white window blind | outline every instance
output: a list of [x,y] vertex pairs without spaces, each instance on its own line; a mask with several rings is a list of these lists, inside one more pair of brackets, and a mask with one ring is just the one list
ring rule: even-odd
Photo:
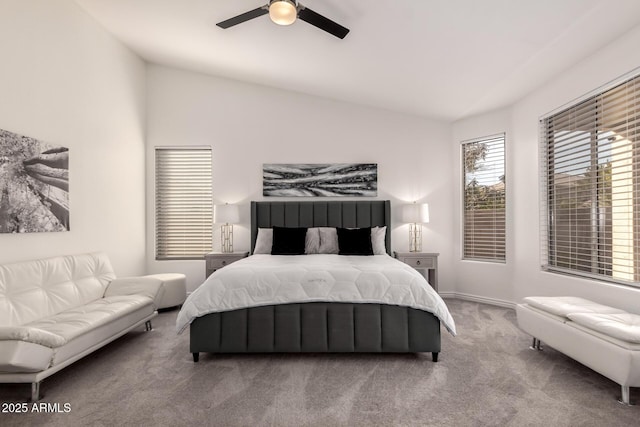
[[506,193],[505,170],[505,134],[475,140],[462,142],[463,176],[464,187],[463,192],[463,258],[483,261],[504,262],[506,258],[505,244],[506,240]]
[[155,148],[155,208],[156,230],[156,260],[191,259],[202,259],[203,255],[211,251],[212,242],[212,157],[211,148]]
[[638,237],[640,226],[640,75],[605,89],[570,107],[541,119],[542,210],[541,219],[543,269],[638,285],[640,274],[640,245]]

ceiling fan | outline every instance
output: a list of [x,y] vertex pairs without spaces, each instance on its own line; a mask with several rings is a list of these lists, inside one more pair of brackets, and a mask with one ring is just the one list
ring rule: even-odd
[[289,25],[296,21],[297,18],[331,34],[338,38],[342,39],[348,34],[350,30],[323,16],[315,12],[294,0],[269,0],[268,4],[244,13],[216,24],[218,26],[225,29],[266,14],[268,13],[273,22],[280,25]]

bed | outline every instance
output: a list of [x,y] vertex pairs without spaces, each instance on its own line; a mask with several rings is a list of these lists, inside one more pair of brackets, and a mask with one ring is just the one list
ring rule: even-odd
[[[280,202],[251,202],[251,255],[215,272],[187,298],[178,316],[176,327],[179,333],[189,328],[190,348],[195,363],[199,360],[199,353],[358,352],[432,353],[432,361],[437,362],[441,348],[440,321],[455,336],[455,325],[444,303],[422,275],[410,267],[391,257],[390,201],[368,201]],[[310,228],[367,229],[374,226],[384,231],[382,248],[373,256],[349,256],[334,254],[292,255],[256,254],[259,229],[272,229],[275,234],[281,228]],[[395,281],[405,281],[406,285],[396,286]]]

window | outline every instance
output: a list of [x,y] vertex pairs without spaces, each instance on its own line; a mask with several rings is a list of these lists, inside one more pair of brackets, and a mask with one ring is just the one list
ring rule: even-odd
[[640,230],[640,75],[603,89],[570,107],[541,119],[542,189],[542,253],[543,269],[638,285],[640,274],[640,246],[638,238]]
[[498,262],[504,262],[506,257],[505,245],[506,211],[505,152],[505,134],[469,141],[462,142],[462,153],[464,177],[463,202],[463,259],[467,259]]
[[203,255],[211,251],[212,242],[212,157],[210,148],[155,148],[155,212],[156,234],[156,260],[203,259]]

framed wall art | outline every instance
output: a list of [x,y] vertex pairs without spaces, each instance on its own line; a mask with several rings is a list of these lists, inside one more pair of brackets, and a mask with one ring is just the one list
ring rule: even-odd
[[0,233],[20,233],[69,231],[69,150],[65,147],[55,147],[33,138],[0,129]]
[[336,197],[340,196],[353,197],[377,197],[377,163],[338,163],[336,164],[263,164],[263,196],[292,197]]

